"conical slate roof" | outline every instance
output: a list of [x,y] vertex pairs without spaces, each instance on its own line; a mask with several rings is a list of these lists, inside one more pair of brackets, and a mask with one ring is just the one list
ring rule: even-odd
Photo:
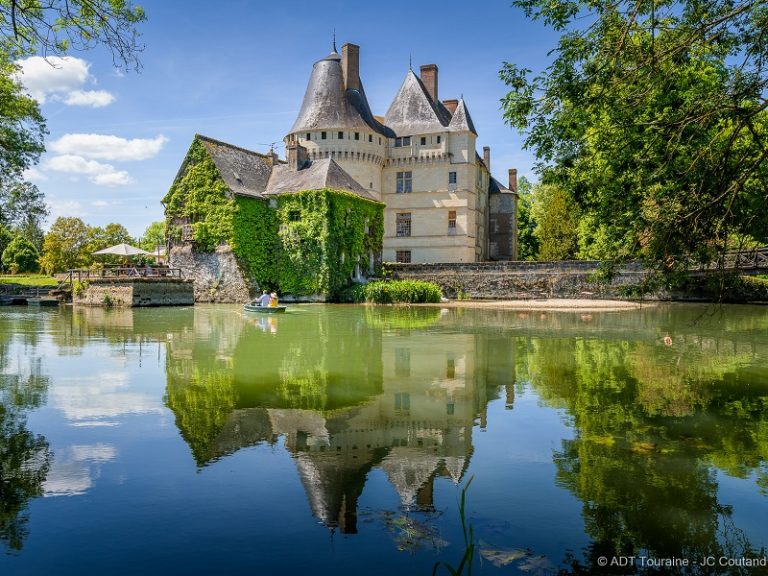
[[444,132],[451,121],[451,113],[439,102],[433,102],[421,80],[416,75],[413,70],[409,70],[396,96],[385,115],[385,124],[398,135],[407,135]]
[[469,131],[477,135],[477,132],[475,128],[470,115],[466,106],[465,102],[462,97],[459,102],[448,127],[450,131]]
[[374,119],[361,84],[360,90],[345,90],[340,55],[334,51],[328,56],[315,63],[309,80],[300,111],[289,134],[321,129],[352,129],[362,130],[371,129],[385,135],[390,135],[386,128]]

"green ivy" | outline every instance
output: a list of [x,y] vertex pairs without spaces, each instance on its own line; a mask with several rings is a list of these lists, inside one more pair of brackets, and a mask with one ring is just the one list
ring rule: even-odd
[[277,233],[277,217],[275,211],[269,207],[267,202],[254,198],[238,196],[235,200],[235,207],[233,215],[233,233],[231,241],[231,245],[241,267],[249,278],[253,286],[271,291],[278,289],[277,274],[277,253],[279,248]]
[[325,189],[283,195],[278,198],[277,212],[279,245],[277,276],[280,292],[298,295],[323,294],[334,296],[350,285],[358,259],[362,270],[368,270],[370,263],[370,253],[377,253],[381,250],[383,227],[383,205],[344,191]]
[[181,241],[181,224],[187,222],[192,226],[195,251],[212,251],[224,243],[231,246],[245,275],[254,287],[302,296],[324,294],[333,297],[350,284],[357,263],[363,272],[371,268],[370,255],[381,252],[383,231],[383,204],[362,198],[349,192],[328,189],[304,191],[281,195],[271,200],[233,195],[219,173],[205,145],[196,137],[187,154],[181,171],[164,199],[169,237]]
[[219,173],[213,160],[202,142],[196,136],[187,154],[182,170],[163,200],[166,206],[166,215],[169,225],[169,235],[178,241],[181,236],[181,229],[177,221],[187,221],[191,224],[196,248],[201,251],[214,251],[217,246],[229,242],[233,234],[232,223],[232,215],[235,207],[230,190]]
[[430,282],[415,280],[396,280],[394,281],[377,281],[366,285],[364,290],[366,301],[380,304],[397,303],[437,303],[441,301],[442,293],[440,286]]

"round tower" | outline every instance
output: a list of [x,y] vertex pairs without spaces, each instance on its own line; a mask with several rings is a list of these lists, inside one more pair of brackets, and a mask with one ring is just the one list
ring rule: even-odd
[[297,142],[307,149],[308,159],[313,160],[329,158],[334,160],[363,187],[371,192],[377,199],[381,199],[382,181],[382,170],[386,156],[387,137],[394,137],[393,133],[373,117],[359,76],[359,47],[353,44],[344,44],[341,56],[335,50],[329,55],[314,64],[299,114],[289,133],[284,139],[285,143]]

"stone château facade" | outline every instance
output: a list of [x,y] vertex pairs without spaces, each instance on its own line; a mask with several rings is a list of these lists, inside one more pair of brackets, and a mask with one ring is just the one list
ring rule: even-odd
[[490,149],[484,146],[482,158],[475,152],[477,133],[464,99],[439,100],[438,67],[433,64],[421,66],[419,77],[410,69],[384,117],[373,116],[359,74],[359,46],[345,43],[340,54],[335,51],[314,64],[299,114],[285,139],[289,157],[292,150],[300,149],[309,163],[331,158],[373,197],[385,204],[385,223],[382,260],[402,262],[467,262],[517,259],[517,215],[516,170],[509,170],[509,185],[505,187],[490,175]]
[[274,152],[260,154],[197,134],[164,201],[169,234],[169,262],[194,280],[196,301],[244,301],[262,288],[320,301],[336,295],[349,282],[371,275],[380,261],[456,263],[515,259],[517,254],[516,225],[517,199],[515,170],[511,170],[508,188],[490,176],[490,149],[485,147],[482,159],[475,151],[477,133],[464,100],[439,100],[437,65],[422,66],[420,78],[410,69],[384,118],[372,114],[359,74],[359,46],[344,44],[341,55],[335,51],[314,64],[299,114],[285,139],[286,159],[281,161]]

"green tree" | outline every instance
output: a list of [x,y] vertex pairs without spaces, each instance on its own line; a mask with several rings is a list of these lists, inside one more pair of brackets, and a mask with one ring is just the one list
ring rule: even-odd
[[0,257],[8,245],[9,245],[13,238],[12,232],[7,228],[0,223]]
[[49,232],[45,235],[40,263],[44,271],[50,274],[88,265],[93,260],[89,250],[91,237],[89,227],[80,218],[70,217],[59,217],[53,224]]
[[138,40],[136,25],[147,19],[141,7],[135,6],[128,0],[48,0],[44,2],[37,0],[0,0],[0,29],[1,47],[16,57],[37,52],[44,56],[64,55],[73,50],[78,51],[90,49],[98,45],[105,46],[112,54],[115,66],[138,69],[140,65],[137,55],[144,49]]
[[20,272],[37,272],[39,268],[38,260],[39,254],[35,246],[27,239],[21,235],[16,235],[2,253],[2,264],[5,269]]
[[709,262],[726,247],[729,236],[746,235],[762,242],[768,241],[768,211],[764,183],[768,174],[768,44],[764,40],[768,14],[764,0],[735,4],[729,0],[638,2],[589,2],[585,0],[516,0],[513,4],[562,33],[551,66],[538,76],[515,64],[506,62],[500,76],[512,89],[503,100],[506,122],[527,132],[526,145],[539,157],[544,180],[560,184],[580,207],[588,222],[582,227],[582,251],[594,238],[603,251],[620,258],[643,256],[649,264],[666,271],[684,268],[694,262]]
[[538,254],[539,248],[539,241],[535,234],[536,222],[533,218],[531,212],[533,201],[533,186],[531,182],[524,177],[520,177],[518,184],[518,193],[519,197],[518,206],[518,258],[521,260],[535,260]]
[[154,251],[158,245],[165,245],[166,241],[166,221],[157,221],[151,223],[145,230],[139,243],[139,247],[150,252]]
[[11,227],[34,244],[37,249],[41,248],[43,236],[42,224],[49,212],[42,193],[35,185],[17,178],[13,178],[4,185],[0,186],[0,225]]
[[[18,69],[0,43],[0,191],[19,179],[23,170],[36,163],[44,150],[43,139],[47,131],[37,101],[25,94],[21,85],[14,76]],[[5,213],[5,200],[0,196],[0,205]],[[0,10],[0,24],[4,20]],[[0,6],[5,4],[0,0]]]
[[539,184],[534,189],[533,200],[529,214],[535,223],[535,229],[533,234],[539,244],[538,257],[542,260],[562,260],[575,258],[577,254],[578,242],[578,218],[579,208],[568,194],[562,187],[551,184]]

